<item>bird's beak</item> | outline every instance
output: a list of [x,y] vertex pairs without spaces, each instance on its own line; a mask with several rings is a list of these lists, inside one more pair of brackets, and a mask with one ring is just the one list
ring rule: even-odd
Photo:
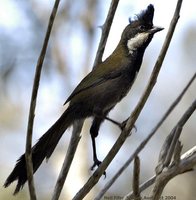
[[150,35],[151,34],[154,34],[155,33],[163,30],[164,28],[163,27],[153,26],[152,29],[149,30]]

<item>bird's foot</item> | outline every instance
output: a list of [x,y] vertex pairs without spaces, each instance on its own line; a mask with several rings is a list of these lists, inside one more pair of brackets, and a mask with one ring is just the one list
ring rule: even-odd
[[[92,172],[93,171],[95,167],[99,167],[102,162],[97,159],[94,159],[94,163],[91,168]],[[103,174],[105,177],[106,179],[106,174],[105,170]]]
[[[122,132],[125,127],[127,123],[128,119],[127,119],[121,123],[119,127],[120,127],[120,128]],[[134,129],[135,132],[137,132],[137,128],[134,124],[133,127],[133,128],[129,134],[129,137],[132,133]]]

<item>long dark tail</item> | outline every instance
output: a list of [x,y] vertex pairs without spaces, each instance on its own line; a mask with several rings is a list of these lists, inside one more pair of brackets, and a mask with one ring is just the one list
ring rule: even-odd
[[[54,150],[58,142],[65,131],[73,122],[76,118],[81,118],[81,114],[79,110],[76,106],[70,106],[61,116],[54,124],[38,141],[32,148],[32,154],[33,170],[34,174],[45,158],[47,159],[50,157]],[[17,161],[15,167],[5,182],[4,187],[8,187],[13,181],[18,180],[18,181],[14,194],[18,193],[23,186],[27,180],[25,154],[23,154]]]

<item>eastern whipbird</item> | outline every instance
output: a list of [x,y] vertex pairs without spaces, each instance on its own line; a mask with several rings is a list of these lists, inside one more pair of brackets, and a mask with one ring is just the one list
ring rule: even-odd
[[[154,34],[164,29],[153,25],[154,7],[150,4],[146,9],[140,12],[133,20],[129,19],[129,23],[122,32],[121,38],[117,46],[111,55],[93,69],[78,85],[68,98],[65,103],[69,103],[68,107],[56,122],[42,136],[32,148],[32,157],[34,174],[45,158],[48,159],[53,152],[58,142],[68,127],[72,125],[75,120],[86,119],[84,118],[93,117],[93,121],[90,130],[93,147],[93,157],[94,163],[92,167],[93,168],[100,165],[100,162],[97,157],[95,139],[98,135],[99,129],[102,122],[106,119],[108,114],[121,99],[125,97],[131,88],[138,73],[140,68],[145,50],[151,41]],[[18,193],[27,180],[25,153],[18,159],[15,167],[5,182],[4,186],[8,187],[13,181],[18,180],[14,194]]]

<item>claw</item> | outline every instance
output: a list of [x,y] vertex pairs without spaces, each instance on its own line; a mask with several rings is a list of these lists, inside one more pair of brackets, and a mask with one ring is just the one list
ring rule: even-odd
[[97,160],[98,161],[94,161],[94,163],[91,168],[91,170],[95,170],[93,169],[97,166],[98,168],[101,163],[101,161]]
[[[128,119],[124,121],[120,124],[119,128],[120,127],[122,131],[125,127],[128,120]],[[137,128],[134,124],[133,129],[135,129],[135,132],[137,132]]]
[[[95,167],[99,167],[102,162],[97,159],[96,161],[95,159],[93,166],[92,164],[91,170],[93,171]],[[106,179],[106,173],[105,170],[103,174]]]

